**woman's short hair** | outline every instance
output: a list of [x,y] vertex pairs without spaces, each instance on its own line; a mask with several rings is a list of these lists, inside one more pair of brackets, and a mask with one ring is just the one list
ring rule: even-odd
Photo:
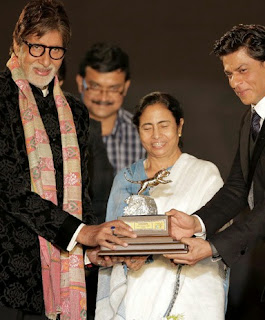
[[171,112],[175,119],[178,126],[180,123],[180,119],[183,118],[183,111],[178,100],[173,96],[167,93],[161,92],[153,92],[148,94],[142,98],[137,106],[136,106],[134,115],[132,120],[133,122],[136,126],[139,131],[139,127],[140,117],[145,109],[147,107],[158,103],[162,104],[167,107],[167,109]]

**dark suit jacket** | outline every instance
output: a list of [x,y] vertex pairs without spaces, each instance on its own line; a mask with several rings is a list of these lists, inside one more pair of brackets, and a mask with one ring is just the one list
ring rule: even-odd
[[[223,187],[210,202],[197,213],[203,220],[205,224],[208,238],[215,246],[225,262],[228,266],[232,266],[231,273],[231,278],[228,302],[228,311],[226,315],[226,320],[235,319],[264,319],[265,315],[265,244],[264,240],[265,234],[265,122],[264,122],[258,137],[253,153],[252,158],[249,157],[249,144],[251,113],[250,108],[243,117],[240,130],[239,146],[233,163],[229,177]],[[248,207],[247,199],[252,181],[253,183],[254,207],[251,212]],[[218,229],[232,218],[235,218],[233,225],[219,233],[215,233]],[[243,211],[239,216],[236,215]]]
[[[257,241],[265,237],[265,140],[265,124],[264,122],[257,140],[251,161],[249,159],[249,137],[251,112],[250,108],[243,118],[241,126],[239,146],[235,157],[229,177],[223,187],[208,204],[196,213],[201,217],[205,224],[207,232],[207,236],[217,249],[226,264],[230,266],[238,261],[246,252],[254,247]],[[250,185],[253,180],[254,184],[254,209],[249,213],[244,221],[235,222],[233,225],[222,232],[216,233],[217,230],[234,217],[248,205],[247,200]]]
[[114,176],[114,171],[108,159],[107,152],[104,144],[102,139],[101,124],[100,122],[90,118],[89,139],[89,150],[90,154],[88,166],[89,176],[90,180],[89,187],[89,193],[92,203],[93,210],[95,214],[95,224],[105,222],[106,211],[108,199],[110,192]]

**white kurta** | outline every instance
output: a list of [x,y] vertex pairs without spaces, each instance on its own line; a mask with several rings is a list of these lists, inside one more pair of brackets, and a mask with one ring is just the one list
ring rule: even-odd
[[[176,287],[177,267],[162,256],[156,255],[153,262],[145,265],[138,271],[129,271],[126,277],[120,276],[123,271],[121,264],[114,266],[110,282],[110,304],[111,316],[100,312],[99,308],[104,306],[100,300],[97,305],[96,320],[107,319],[148,320],[163,320],[174,294]],[[150,191],[150,195],[155,199],[159,214],[163,214],[173,208],[191,214],[203,206],[219,190],[223,183],[218,170],[212,163],[198,159],[187,154],[182,154],[170,171],[168,178],[174,182],[167,184],[161,184]],[[183,320],[224,320],[225,292],[224,288],[225,278],[225,266],[221,261],[213,263],[209,257],[193,266],[183,266],[179,279],[179,290],[170,315],[178,316],[183,315]],[[122,295],[123,299],[123,309],[117,310]]]

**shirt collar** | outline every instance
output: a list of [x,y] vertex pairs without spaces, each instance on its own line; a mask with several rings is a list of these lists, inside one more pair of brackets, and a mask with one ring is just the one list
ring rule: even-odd
[[46,97],[49,93],[49,89],[47,86],[46,88],[41,90],[44,97]]
[[40,95],[44,97],[46,97],[52,93],[53,93],[54,81],[54,77],[53,79],[49,84],[47,88],[43,90],[37,87],[30,83],[29,83],[32,89],[34,96],[35,94]]
[[255,111],[256,111],[263,121],[265,118],[265,97],[264,97],[255,105],[251,105],[252,113]]

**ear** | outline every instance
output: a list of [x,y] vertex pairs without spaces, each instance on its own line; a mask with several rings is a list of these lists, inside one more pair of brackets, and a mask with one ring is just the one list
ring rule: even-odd
[[124,87],[123,96],[125,97],[127,94],[127,92],[129,88],[131,81],[129,80],[128,79],[125,83]]
[[178,135],[181,136],[182,134],[183,127],[184,123],[184,119],[182,118],[181,117],[180,122],[178,126]]
[[83,91],[83,86],[82,82],[83,84],[83,79],[81,75],[77,74],[76,77],[76,81],[79,93],[81,94]]

